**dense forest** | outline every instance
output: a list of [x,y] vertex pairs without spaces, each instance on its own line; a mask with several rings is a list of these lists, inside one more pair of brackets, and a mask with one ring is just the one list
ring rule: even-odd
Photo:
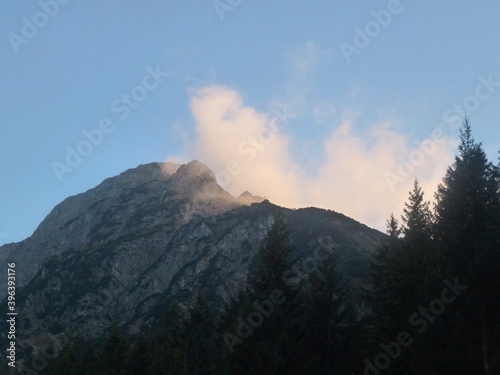
[[43,374],[117,374],[364,374],[453,375],[500,374],[500,167],[487,159],[481,144],[474,141],[469,120],[465,119],[461,132],[458,152],[437,190],[433,207],[427,200],[417,178],[404,206],[404,213],[400,220],[391,215],[387,222],[387,237],[374,254],[371,265],[372,284],[363,290],[363,309],[354,300],[333,253],[324,253],[314,271],[306,274],[294,270],[294,247],[290,244],[286,221],[278,216],[260,247],[258,268],[238,297],[229,303],[223,313],[214,310],[205,296],[206,291],[200,290],[187,320],[175,304],[165,310],[161,325],[143,328],[138,335],[127,335],[118,322],[101,343],[78,339],[46,367]]

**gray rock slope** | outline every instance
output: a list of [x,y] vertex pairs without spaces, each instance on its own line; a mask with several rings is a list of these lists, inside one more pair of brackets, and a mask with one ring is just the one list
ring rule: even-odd
[[[299,262],[307,257],[314,257],[315,250],[327,243],[331,244],[347,278],[355,287],[366,282],[369,255],[384,235],[339,213],[315,208],[292,210],[276,206],[247,192],[236,199],[219,186],[212,171],[202,163],[194,161],[184,165],[169,163],[153,163],[140,166],[108,179],[87,192],[68,198],[54,208],[30,238],[21,242],[0,247],[1,263],[16,262],[18,285],[17,304],[21,314],[18,330],[21,337],[32,338],[44,332],[54,335],[69,332],[91,338],[99,336],[119,319],[133,333],[143,324],[153,324],[168,304],[175,301],[182,306],[189,306],[198,290],[203,289],[216,308],[221,308],[246,282],[261,241],[265,236],[276,214],[281,213],[289,225],[299,267],[308,268]],[[2,279],[1,292],[5,298],[6,284]]]

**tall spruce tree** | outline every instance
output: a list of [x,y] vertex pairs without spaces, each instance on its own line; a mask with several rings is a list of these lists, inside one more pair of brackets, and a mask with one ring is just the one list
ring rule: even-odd
[[[441,270],[439,255],[433,232],[433,216],[430,210],[430,203],[424,199],[424,191],[415,177],[413,188],[409,193],[408,201],[406,202],[402,219],[403,224],[402,229],[403,236],[402,241],[402,249],[406,255],[407,263],[406,269],[407,273],[406,286],[408,290],[408,302],[412,314],[427,306],[435,297],[440,295],[442,284],[439,279]],[[431,359],[435,352],[433,347],[437,339],[436,326],[421,333],[413,331],[412,345],[406,348],[401,360],[405,372],[409,374],[426,374],[432,371]],[[405,319],[409,320],[411,315],[407,315]]]
[[417,250],[426,246],[432,237],[432,215],[429,206],[431,203],[424,201],[424,193],[417,180],[415,177],[413,190],[409,194],[408,202],[405,203],[404,214],[402,217],[403,225],[402,231],[405,241],[412,249]]
[[348,373],[351,369],[350,361],[354,345],[356,315],[348,286],[341,276],[337,266],[338,262],[331,254],[327,259],[323,259],[318,265],[318,269],[309,275],[307,292],[308,296],[307,338],[308,346],[312,358],[316,359],[316,365],[314,373],[319,374]]
[[[401,228],[392,214],[387,223],[388,239],[379,247],[372,265],[372,279],[376,290],[368,297],[371,301],[374,315],[371,326],[373,353],[380,351],[380,344],[392,341],[399,332],[409,330],[409,318],[419,307],[427,304],[434,288],[439,263],[432,233],[432,217],[429,207],[429,203],[424,200],[424,193],[416,178],[413,187],[406,202],[402,219],[403,224]],[[391,374],[416,374],[425,373],[425,367],[422,363],[426,357],[428,340],[423,337],[418,337],[408,349],[392,362],[390,368],[385,371]]]
[[288,228],[282,216],[277,215],[261,245],[257,257],[258,266],[255,277],[250,278],[250,288],[256,297],[265,298],[274,290],[280,290],[284,288],[283,275],[292,268],[292,256],[293,248],[289,241],[289,233]]
[[190,310],[190,318],[184,325],[183,335],[185,336],[189,371],[187,373],[195,375],[205,375],[216,373],[215,369],[218,359],[218,351],[219,347],[215,337],[216,327],[214,312],[203,291],[199,290],[196,295],[196,300],[194,305]]
[[[364,339],[367,344],[365,358],[373,358],[381,351],[380,344],[389,342],[405,326],[408,314],[407,297],[408,288],[407,281],[407,257],[402,245],[401,230],[397,219],[392,214],[386,224],[388,237],[378,248],[370,265],[373,288],[366,291],[366,297],[371,309],[371,316],[366,318],[367,335]],[[401,369],[398,364],[393,364],[386,370],[390,375]]]
[[147,337],[141,332],[136,339],[134,344],[131,349],[127,367],[127,375],[133,375],[141,373],[146,375],[150,373],[149,365],[151,360],[151,348],[152,347],[148,346]]
[[424,200],[424,192],[417,179],[415,179],[413,189],[409,194],[408,200],[405,204],[404,213],[402,217],[403,224],[402,228],[403,238],[402,245],[409,263],[409,284],[414,286],[414,296],[419,296],[417,300],[421,303],[424,303],[428,293],[434,284],[440,272],[440,263],[438,250],[434,239],[433,228],[433,216],[430,210],[430,203]]
[[488,161],[481,143],[476,143],[473,137],[470,122],[466,117],[460,136],[459,154],[455,158],[454,164],[449,167],[443,181],[439,186],[436,195],[436,201],[435,212],[437,220],[436,230],[443,248],[443,255],[448,268],[454,272],[459,273],[462,278],[470,279],[479,265],[489,257],[498,253],[498,226],[500,207],[498,196],[499,183],[498,178],[498,168]]
[[111,327],[109,336],[102,349],[101,355],[102,373],[108,375],[126,375],[126,362],[128,351],[128,347],[127,342],[124,337],[123,331],[120,323],[116,323]]
[[[253,358],[252,368],[255,373],[278,374],[287,374],[295,371],[303,365],[304,345],[304,326],[303,322],[304,302],[301,298],[301,288],[299,284],[293,287],[284,282],[286,276],[291,272],[293,263],[292,258],[293,248],[290,243],[288,228],[282,216],[276,216],[274,221],[261,245],[258,255],[258,264],[255,278],[250,279],[248,292],[251,297],[254,313],[252,317],[262,316],[262,322],[253,321],[255,327],[252,335],[244,342],[244,347]],[[263,313],[264,309],[257,307],[270,300],[281,301],[272,307],[272,312]]]
[[481,143],[476,143],[473,137],[469,118],[465,118],[460,135],[459,152],[446,174],[436,193],[436,234],[442,254],[446,277],[450,280],[458,278],[459,282],[467,286],[466,292],[449,308],[451,316],[442,322],[446,334],[446,351],[455,374],[500,374],[499,327],[498,322],[500,296],[498,290],[500,270],[500,223],[499,168],[488,161]]

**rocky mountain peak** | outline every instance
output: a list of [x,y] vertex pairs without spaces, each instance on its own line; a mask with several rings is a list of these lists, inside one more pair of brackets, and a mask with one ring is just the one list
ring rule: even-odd
[[[174,228],[178,228],[190,221],[193,215],[208,216],[221,213],[244,204],[223,190],[217,183],[214,173],[204,164],[198,161],[193,161],[182,165],[172,162],[143,164],[106,179],[99,185],[85,192],[67,198],[56,206],[42,222],[31,237],[17,244],[0,247],[0,260],[15,258],[23,261],[25,266],[18,278],[20,285],[24,285],[37,271],[41,264],[51,257],[60,255],[71,249],[79,248],[89,244],[111,241],[146,227],[151,228],[157,226],[167,218],[172,218]],[[5,287],[0,293],[3,298]]]
[[216,187],[217,183],[215,175],[206,165],[196,160],[180,166],[172,176],[169,186],[174,190],[180,192],[191,192]]
[[[336,251],[344,263],[353,266],[358,277],[366,267],[367,254],[382,235],[338,213],[317,209],[287,210],[247,191],[235,198],[218,185],[214,174],[204,163],[193,161],[182,165],[170,162],[144,164],[107,179],[93,189],[66,199],[55,207],[31,237],[21,242],[0,247],[0,261],[17,263],[16,272],[16,300],[23,312],[23,323],[18,326],[21,337],[33,344],[44,331],[62,334],[61,327],[87,337],[99,337],[117,320],[124,322],[129,332],[137,332],[141,326],[155,324],[168,304],[175,300],[184,308],[191,305],[197,290],[206,290],[211,303],[220,308],[231,299],[246,282],[259,247],[277,213],[283,214],[290,226],[298,257],[309,257],[317,251],[320,239],[327,235],[340,245]],[[6,297],[6,278],[0,281],[0,298]]]
[[253,203],[260,203],[264,201],[265,199],[264,197],[256,196],[247,191],[246,191],[239,195],[238,200],[240,202],[246,205],[249,205]]

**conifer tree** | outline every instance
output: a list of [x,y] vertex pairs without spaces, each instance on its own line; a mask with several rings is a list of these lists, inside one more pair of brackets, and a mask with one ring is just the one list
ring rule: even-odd
[[255,277],[250,279],[248,292],[251,297],[253,308],[259,310],[256,306],[272,299],[282,301],[272,306],[272,312],[266,313],[259,312],[263,318],[261,323],[256,326],[252,334],[245,342],[244,347],[254,358],[254,370],[258,373],[279,374],[294,371],[303,364],[304,329],[302,317],[304,310],[304,302],[301,298],[301,293],[300,285],[291,286],[284,282],[285,276],[292,273],[292,258],[293,248],[290,243],[287,225],[281,216],[277,216],[274,221],[261,245],[258,255],[258,264]]
[[[424,192],[420,186],[418,180],[415,178],[413,190],[409,194],[408,202],[405,203],[404,214],[402,217],[403,225],[402,229],[403,237],[403,241],[402,245],[407,254],[406,254],[411,272],[409,283],[418,289],[415,292],[415,296],[420,295],[419,302],[424,303],[428,293],[432,287],[436,280],[440,271],[440,263],[438,249],[434,240],[433,227],[433,216],[429,208],[430,203],[424,200]],[[419,289],[422,293],[418,293]]]
[[475,373],[492,374],[500,372],[500,366],[498,334],[498,320],[500,296],[498,290],[500,267],[500,219],[499,168],[488,161],[481,143],[475,143],[469,119],[465,118],[460,135],[459,152],[438,188],[435,210],[436,220],[436,233],[443,256],[445,274],[450,281],[455,278],[468,287],[459,300],[450,306],[451,316],[442,323],[447,337],[447,352],[456,365],[455,374],[466,374]]
[[308,308],[309,312],[307,321],[308,329],[308,347],[311,352],[311,356],[316,358],[316,374],[347,373],[350,365],[349,361],[354,345],[354,328],[356,321],[356,314],[351,299],[349,288],[341,276],[337,266],[337,260],[331,255],[318,265],[318,270],[309,276],[308,301]]
[[199,290],[196,296],[196,300],[194,305],[190,310],[190,318],[185,324],[183,334],[185,337],[189,363],[189,374],[197,375],[214,373],[214,366],[217,360],[216,351],[218,348],[215,344],[215,332],[216,332],[214,312],[203,291]]
[[407,273],[405,269],[407,261],[402,245],[402,240],[399,236],[401,232],[397,219],[392,215],[386,224],[388,237],[379,247],[374,255],[374,259],[370,265],[373,285],[375,289],[367,295],[368,299],[371,303],[372,310],[382,331],[386,332],[397,328],[400,324],[389,318],[403,307],[402,298],[405,292],[405,288]]
[[[375,290],[369,298],[371,300],[374,314],[371,326],[373,330],[373,349],[375,353],[380,350],[380,344],[392,341],[399,332],[409,329],[408,320],[412,313],[417,311],[418,307],[427,304],[435,283],[437,268],[437,255],[433,241],[432,228],[432,217],[429,207],[429,203],[424,200],[424,193],[416,178],[413,187],[405,206],[401,229],[393,214],[387,222],[387,231],[389,238],[379,247],[372,265],[372,278]],[[425,340],[419,336],[408,350],[399,357],[391,366],[386,373],[395,374],[405,373],[410,374],[419,373],[419,364],[425,357],[427,350],[427,345]]]
[[413,248],[422,248],[432,239],[432,215],[429,206],[431,203],[424,201],[424,193],[417,180],[415,177],[413,190],[410,192],[408,202],[405,203],[404,214],[402,217],[403,225],[402,231],[405,241]]
[[127,344],[123,336],[123,332],[120,324],[115,323],[110,330],[110,334],[103,347],[101,357],[102,369],[102,373],[108,375],[124,375],[126,370],[125,364],[126,364],[128,348]]
[[140,333],[135,342],[132,348],[130,353],[130,357],[128,361],[127,370],[129,375],[141,374],[149,374],[149,367],[151,359],[151,354],[150,352],[151,348],[148,344],[146,336],[142,333]]
[[257,272],[255,277],[250,277],[250,288],[255,295],[261,298],[266,298],[271,291],[284,289],[283,274],[291,269],[292,263],[291,259],[293,248],[289,242],[289,234],[287,226],[282,216],[277,216],[275,219],[261,245],[257,256],[258,260]]

